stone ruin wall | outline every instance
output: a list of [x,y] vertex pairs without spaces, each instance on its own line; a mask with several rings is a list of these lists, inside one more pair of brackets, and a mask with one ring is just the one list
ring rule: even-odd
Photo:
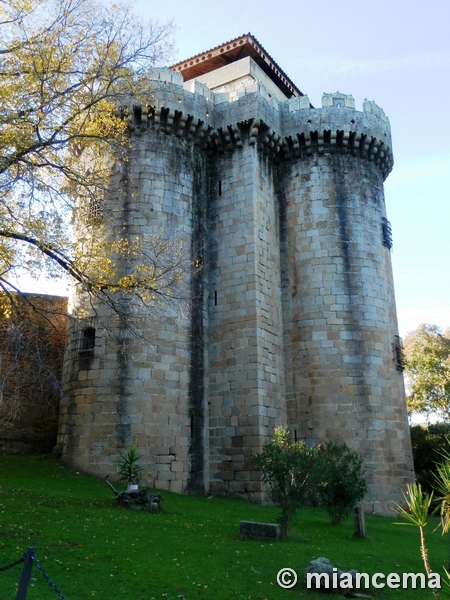
[[202,266],[186,283],[195,294],[190,310],[182,318],[169,315],[147,326],[148,345],[128,338],[118,345],[105,329],[119,326],[101,307],[90,308],[80,293],[72,298],[74,314],[84,306],[96,328],[95,352],[87,359],[78,353],[79,332],[72,326],[63,385],[59,442],[64,463],[100,476],[115,473],[118,451],[134,442],[144,456],[148,483],[170,490],[236,495],[261,500],[264,496],[254,458],[277,424],[289,424],[294,438],[317,442],[329,439],[342,441],[363,454],[369,481],[368,507],[379,513],[388,513],[390,500],[401,500],[401,489],[414,476],[402,376],[396,363],[397,329],[389,249],[383,245],[382,227],[386,216],[382,183],[393,165],[389,121],[374,103],[365,102],[363,112],[355,111],[353,98],[339,93],[324,95],[322,109],[312,109],[307,96],[279,102],[260,82],[238,77],[228,91],[214,92],[198,81],[182,84],[181,75],[160,69],[152,86],[154,108],[148,112],[131,104],[128,112],[133,141],[129,164],[116,164],[110,195],[104,207],[106,234],[118,235],[125,225],[128,235],[151,235],[155,225],[169,225],[189,242],[193,260]]
[[0,453],[51,452],[56,443],[58,424],[58,414],[60,395],[60,385],[64,354],[67,305],[67,298],[30,294],[14,295],[12,300],[17,304],[19,315],[1,313],[0,318]]

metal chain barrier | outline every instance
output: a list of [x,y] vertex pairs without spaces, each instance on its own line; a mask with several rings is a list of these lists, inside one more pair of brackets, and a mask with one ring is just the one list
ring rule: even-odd
[[25,559],[23,555],[22,558],[4,567],[0,567],[0,572],[2,572],[14,567],[18,565],[23,563]]
[[51,588],[61,600],[67,600],[67,598],[61,593],[48,575],[43,568],[40,562],[37,558],[35,554],[33,556],[33,560],[39,570]]
[[2,572],[12,568],[20,564],[25,563],[19,588],[17,598],[26,598],[26,595],[29,581],[31,574],[32,564],[35,563],[37,567],[50,587],[61,600],[68,600],[58,589],[49,576],[45,571],[40,562],[37,558],[35,553],[35,549],[30,547],[27,552],[23,554],[22,558],[4,567],[0,567],[0,572]]

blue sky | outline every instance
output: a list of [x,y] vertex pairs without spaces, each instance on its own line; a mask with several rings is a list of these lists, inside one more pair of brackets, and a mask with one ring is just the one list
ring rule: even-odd
[[363,99],[373,100],[383,108],[391,122],[395,165],[385,185],[388,216],[392,224],[394,245],[392,255],[400,332],[402,336],[423,322],[434,323],[444,328],[450,326],[450,2],[446,0],[430,0],[426,3],[415,0],[323,0],[319,2],[228,0],[220,3],[202,0],[178,1],[152,4],[142,0],[136,2],[136,12],[162,20],[173,18],[177,29],[175,62],[191,56],[250,31],[315,106],[320,107],[323,92],[343,92],[354,96],[357,109],[362,110]]
[[357,110],[361,110],[364,99],[373,100],[384,109],[391,122],[395,165],[385,184],[388,217],[392,225],[394,244],[392,254],[400,332],[402,336],[423,322],[436,324],[443,328],[450,327],[450,234],[450,4],[449,0],[379,0],[323,0],[316,2],[298,0],[256,1],[228,0],[224,2],[200,0],[160,2],[137,0],[134,7],[139,19],[173,20],[176,27],[176,52],[171,62],[182,60],[250,31],[286,73],[317,108],[321,106],[322,93],[339,91],[354,96]]

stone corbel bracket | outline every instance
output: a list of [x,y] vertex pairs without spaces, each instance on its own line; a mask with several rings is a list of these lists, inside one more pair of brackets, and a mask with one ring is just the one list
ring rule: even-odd
[[393,167],[393,156],[390,147],[382,141],[373,136],[355,131],[343,130],[334,130],[309,131],[286,137],[283,144],[283,155],[289,159],[305,159],[314,155],[320,155],[345,154],[373,161],[380,169],[385,179]]
[[251,146],[256,146],[261,153],[273,160],[281,155],[282,137],[261,120],[256,118],[219,128],[212,134],[209,149],[211,153],[217,153],[221,154],[243,148],[245,143]]
[[243,148],[246,137],[246,133],[248,129],[248,122],[241,122],[219,128],[212,133],[210,143],[208,149],[211,155],[215,153],[222,154],[226,152],[231,152],[237,149]]
[[171,135],[191,141],[197,145],[203,147],[208,146],[213,132],[213,128],[202,120],[181,111],[168,107],[147,107],[147,111],[143,111],[141,107],[135,106],[131,107],[121,107],[121,114],[127,119],[129,131],[134,135],[140,135],[151,128],[156,132],[160,132]]
[[213,128],[203,121],[189,114],[167,107],[157,107],[154,111],[149,120],[150,124],[156,132],[161,132],[191,141],[202,148],[209,145],[213,132]]
[[[382,109],[373,102],[365,101],[362,112],[355,110],[353,96],[339,93],[325,94],[322,99],[322,109],[312,108],[307,96],[290,100],[284,103],[278,125],[268,124],[258,115],[266,109],[255,102],[241,110],[239,101],[230,104],[229,113],[254,113],[251,118],[218,127],[213,125],[214,108],[206,96],[187,92],[170,82],[164,83],[164,89],[172,87],[171,98],[172,102],[164,103],[161,98],[155,97],[155,104],[144,107],[132,103],[119,109],[122,117],[127,120],[130,133],[139,136],[151,128],[156,132],[175,136],[193,143],[209,154],[221,154],[243,148],[244,144],[257,147],[260,153],[276,163],[285,160],[303,160],[315,155],[348,155],[371,161],[380,169],[384,180],[392,169],[393,159],[391,144],[390,124]],[[244,100],[249,104],[252,94]]]
[[254,119],[250,122],[249,141],[249,145],[256,145],[258,149],[263,155],[268,157],[278,163],[281,156],[282,145],[283,141],[281,135],[270,127],[260,119]]

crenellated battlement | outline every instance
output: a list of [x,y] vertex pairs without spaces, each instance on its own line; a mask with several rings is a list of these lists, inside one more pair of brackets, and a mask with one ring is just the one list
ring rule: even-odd
[[151,101],[146,108],[131,103],[122,109],[132,132],[139,135],[149,128],[182,138],[192,142],[210,153],[221,153],[244,147],[244,143],[257,146],[262,153],[275,161],[305,159],[314,155],[345,154],[370,161],[380,168],[383,178],[387,177],[393,165],[390,123],[383,110],[374,102],[365,100],[361,111],[356,110],[354,97],[339,92],[322,94],[322,108],[313,108],[307,95],[280,102],[261,82],[246,77],[224,90],[212,91],[204,83],[194,80],[183,83],[182,75],[169,69],[155,69],[150,82]]
[[381,169],[384,180],[392,169],[393,160],[390,123],[383,110],[374,103],[365,100],[362,112],[356,110],[353,96],[337,92],[323,95],[321,109],[308,107],[309,101],[306,97],[289,100],[284,108],[284,152],[286,157],[295,158],[306,158],[314,154],[347,154],[374,162]]

